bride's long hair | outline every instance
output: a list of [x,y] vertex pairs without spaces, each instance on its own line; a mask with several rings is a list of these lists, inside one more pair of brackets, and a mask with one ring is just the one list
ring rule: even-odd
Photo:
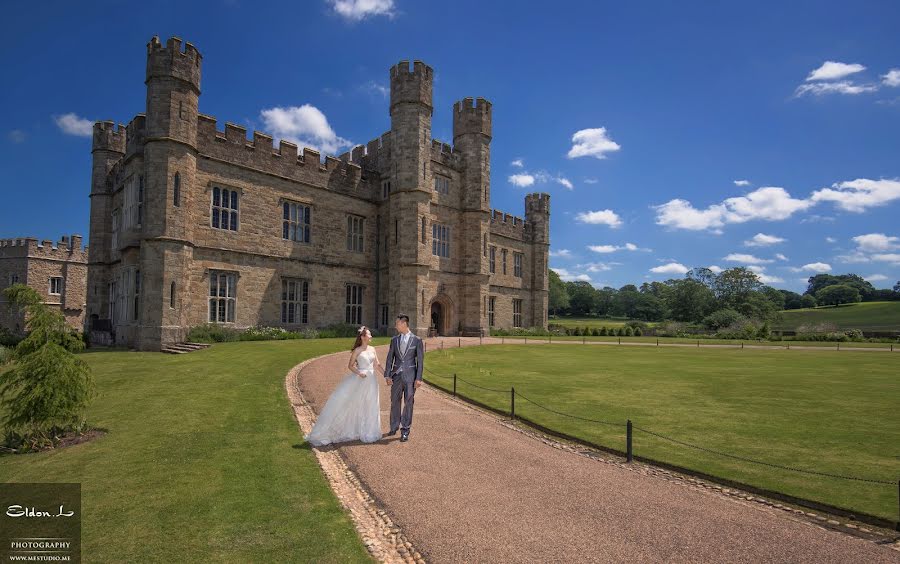
[[350,351],[354,350],[362,344],[362,338],[364,334],[368,331],[368,328],[364,325],[357,330],[357,336],[354,344]]

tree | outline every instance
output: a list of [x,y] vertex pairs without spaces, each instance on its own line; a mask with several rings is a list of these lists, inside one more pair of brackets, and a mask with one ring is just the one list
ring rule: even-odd
[[814,296],[806,294],[801,297],[801,303],[803,308],[813,308],[818,305],[816,300]]
[[900,293],[900,281],[898,281],[893,287],[893,292],[898,293]]
[[769,286],[763,286],[762,291],[763,295],[769,300],[778,311],[785,309],[786,299],[785,295],[779,290]]
[[640,296],[636,286],[629,284],[619,289],[613,300],[612,314],[631,318],[635,316],[637,303]]
[[862,300],[866,301],[870,301],[875,291],[874,286],[860,276],[855,274],[834,275],[828,274],[819,274],[809,278],[809,284],[806,293],[817,297],[819,290],[831,285],[847,285],[856,288],[859,292]]
[[778,290],[783,294],[784,300],[784,304],[783,308],[787,310],[798,309],[805,307],[802,302],[802,296],[795,292],[787,290]]
[[726,308],[714,312],[704,318],[703,323],[708,329],[716,330],[730,326],[743,320],[744,318],[737,310]]
[[745,267],[736,267],[724,271],[717,276],[713,288],[715,293],[720,302],[719,306],[730,307],[736,309],[753,292],[760,290],[763,287],[756,273]]
[[570,309],[573,314],[578,315],[587,315],[596,310],[597,296],[597,291],[588,281],[577,281],[573,282],[568,282],[566,286],[569,297]]
[[686,273],[686,278],[700,283],[711,289],[715,287],[718,275],[708,268],[701,267],[699,268],[694,268]]
[[554,270],[549,269],[549,303],[548,307],[549,311],[556,315],[568,309],[570,304],[568,295],[565,284]]
[[630,317],[647,321],[662,321],[667,317],[668,313],[665,301],[651,293],[638,293],[632,314]]
[[855,287],[844,284],[835,284],[823,288],[818,291],[816,295],[817,302],[821,305],[839,305],[845,303],[853,303],[861,301],[861,296],[859,290]]
[[58,431],[66,431],[83,424],[86,408],[95,394],[95,385],[88,365],[74,353],[84,350],[84,343],[80,334],[70,328],[61,312],[45,306],[36,290],[21,284],[16,284],[3,291],[11,307],[25,311],[27,336],[15,347],[12,368],[0,376],[0,411],[3,425],[8,431],[30,439],[47,441]]
[[715,295],[709,287],[694,278],[671,281],[671,288],[668,295],[667,304],[673,320],[686,322],[696,322],[701,320],[715,309]]

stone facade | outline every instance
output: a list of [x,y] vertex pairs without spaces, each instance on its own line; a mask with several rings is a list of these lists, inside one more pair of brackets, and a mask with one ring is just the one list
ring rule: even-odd
[[[97,121],[93,135],[88,323],[111,327],[116,342],[148,350],[185,339],[189,327],[211,321],[239,327],[272,325],[298,329],[351,321],[391,332],[396,314],[405,312],[417,334],[475,334],[487,329],[489,297],[495,297],[494,326],[546,326],[548,296],[549,194],[527,194],[524,219],[490,208],[491,103],[481,98],[460,100],[453,107],[453,146],[431,139],[433,70],[421,62],[402,62],[389,70],[391,131],[338,157],[325,156],[281,139],[276,148],[270,135],[254,131],[250,141],[245,128],[228,122],[220,132],[215,118],[199,113],[201,55],[193,45],[171,37],[164,46],[155,36],[147,46],[146,114],[139,114],[126,126]],[[496,246],[495,271],[490,271],[490,249]],[[501,268],[501,249],[506,249],[506,275]]]
[[[0,239],[0,290],[17,283],[28,285],[41,295],[45,303],[61,311],[71,327],[81,331],[85,322],[86,287],[88,264],[88,248],[82,248],[82,237],[78,235],[64,236],[55,244],[49,240],[38,241],[34,238]],[[25,328],[24,314],[10,309],[1,291],[0,293],[0,326],[14,333],[22,333]]]

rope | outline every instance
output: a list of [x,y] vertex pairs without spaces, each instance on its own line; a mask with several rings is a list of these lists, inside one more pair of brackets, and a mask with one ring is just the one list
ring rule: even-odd
[[741,461],[789,471],[819,476],[864,482],[877,484],[892,485],[896,484],[891,481],[877,480],[848,476],[827,473],[780,465],[738,456],[695,445],[656,433],[652,431],[635,426],[632,427],[634,429],[680,445],[706,452],[730,458]]
[[592,419],[578,416],[557,411],[537,403],[516,391],[516,395],[545,410],[562,416],[589,422],[620,427],[625,427],[625,424]]

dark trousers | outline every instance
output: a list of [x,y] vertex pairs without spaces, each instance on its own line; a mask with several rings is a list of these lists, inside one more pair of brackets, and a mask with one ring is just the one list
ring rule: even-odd
[[[399,374],[392,380],[391,393],[390,430],[395,430],[399,427],[404,431],[408,431],[412,422],[415,388],[415,378],[412,377],[408,379]],[[402,413],[401,415],[401,396],[403,400]]]

